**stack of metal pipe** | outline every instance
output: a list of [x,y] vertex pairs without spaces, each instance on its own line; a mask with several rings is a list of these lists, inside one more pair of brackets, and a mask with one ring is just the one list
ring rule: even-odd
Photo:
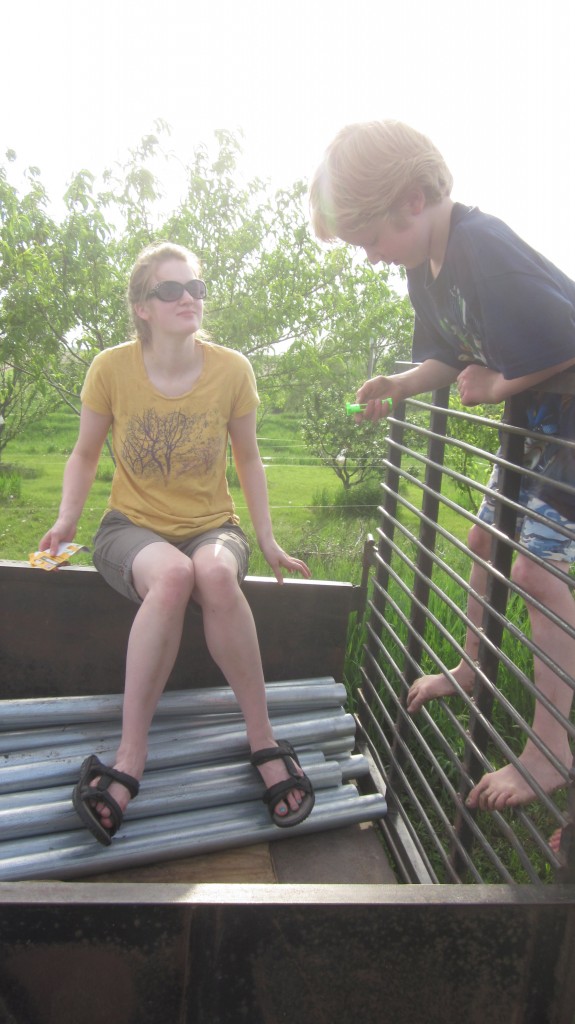
[[317,800],[311,815],[294,830],[275,827],[261,799],[264,787],[259,772],[251,766],[244,723],[233,693],[227,688],[167,692],[162,697],[150,732],[149,755],[138,798],[129,803],[122,827],[108,848],[100,846],[72,809],[71,795],[84,757],[95,752],[103,762],[112,765],[120,734],[122,697],[114,695],[0,701],[0,881],[39,879],[66,879],[223,849],[341,827],[380,818],[387,812],[384,796],[360,795],[354,781],[369,771],[364,757],[354,754],[355,721],[345,710],[345,688],[328,677],[267,684],[268,705],[276,739],[289,739],[314,786]]

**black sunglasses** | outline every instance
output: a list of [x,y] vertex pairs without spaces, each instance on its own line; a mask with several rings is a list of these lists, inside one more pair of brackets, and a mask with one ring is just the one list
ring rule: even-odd
[[151,298],[155,297],[164,302],[172,302],[181,299],[185,290],[193,299],[205,299],[207,292],[205,282],[198,279],[192,279],[185,284],[175,281],[162,281],[156,284],[148,294],[147,298]]

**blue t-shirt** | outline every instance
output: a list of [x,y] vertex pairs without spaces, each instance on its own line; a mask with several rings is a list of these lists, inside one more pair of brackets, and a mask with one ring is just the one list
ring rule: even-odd
[[[416,363],[431,358],[462,369],[472,362],[500,372],[507,380],[529,375],[575,358],[575,282],[524,242],[505,223],[474,208],[455,203],[453,207],[449,239],[442,268],[434,280],[427,263],[407,272],[409,295],[415,311],[413,358]],[[575,497],[546,484],[552,479],[575,484],[575,453],[559,445],[529,445],[528,464],[543,475],[539,492],[542,497],[570,519],[575,520]],[[547,438],[555,436],[575,441],[575,396],[538,391],[528,393],[527,425]]]

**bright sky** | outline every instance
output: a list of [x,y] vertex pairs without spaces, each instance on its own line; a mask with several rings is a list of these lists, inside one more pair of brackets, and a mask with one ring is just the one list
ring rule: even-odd
[[[15,149],[21,162],[38,166],[51,198],[59,198],[73,173],[85,167],[97,173],[125,155],[160,117],[172,126],[171,146],[184,165],[190,162],[195,145],[211,141],[215,128],[244,130],[245,172],[288,186],[298,177],[309,178],[335,131],[350,121],[389,117],[403,119],[431,136],[446,158],[455,178],[453,197],[503,217],[524,237],[575,278],[575,131],[573,111],[575,92],[575,7],[566,0],[275,0],[174,0],[163,4],[157,0],[29,0],[24,4],[7,1],[2,13],[0,160],[7,148]],[[179,182],[165,182],[177,203]]]

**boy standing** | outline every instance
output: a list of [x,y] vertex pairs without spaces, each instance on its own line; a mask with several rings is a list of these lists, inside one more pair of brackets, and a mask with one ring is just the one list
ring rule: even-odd
[[[553,486],[553,481],[575,484],[574,458],[566,448],[553,443],[552,436],[575,440],[575,396],[546,393],[543,382],[575,365],[575,283],[513,233],[502,221],[451,200],[452,177],[440,153],[425,136],[399,121],[381,121],[347,126],[335,137],[315,175],[309,196],[315,233],[325,241],[337,238],[364,249],[369,262],[404,265],[415,316],[413,351],[414,369],[388,377],[376,376],[357,391],[357,402],[367,403],[364,415],[375,422],[389,413],[390,403],[455,382],[464,405],[495,404],[529,389],[528,426],[541,431],[541,443],[528,445],[529,466],[538,472],[537,481],[525,477],[519,500],[528,513],[517,524],[522,547],[566,574],[575,558],[575,495]],[[533,642],[564,675],[574,672],[575,640],[553,618],[575,631],[575,605],[567,583],[520,551],[513,566],[513,579],[536,604],[528,603]],[[467,797],[468,806],[491,810],[528,803],[535,795],[528,781],[512,764],[484,776]],[[566,728],[537,700],[532,731],[566,770],[572,762]],[[566,682],[545,660],[534,657],[535,681],[544,699],[568,719],[573,697],[573,682]],[[529,738],[519,761],[546,793],[564,784],[564,777],[540,748]],[[456,692],[443,673],[421,677],[409,688],[407,710],[415,714],[426,701]],[[491,544],[489,532],[474,524],[469,532],[469,549],[487,562]],[[463,659],[452,672],[459,686],[471,693],[475,674]],[[472,591],[485,594],[486,572],[474,561],[470,582]],[[470,628],[464,648],[471,662],[477,658],[479,639]],[[494,499],[483,501],[478,518],[487,524],[494,523]],[[481,605],[470,597],[467,616],[477,628],[481,623]],[[549,526],[528,517],[529,509],[547,518]],[[571,539],[553,528],[556,523],[570,531]],[[489,486],[497,490],[497,466]]]

